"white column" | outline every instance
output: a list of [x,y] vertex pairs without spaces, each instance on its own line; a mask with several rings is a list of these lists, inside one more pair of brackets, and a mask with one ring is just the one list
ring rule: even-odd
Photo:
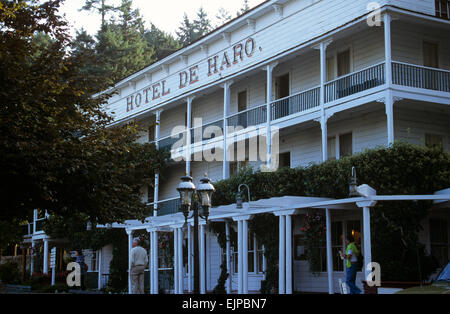
[[267,262],[265,254],[265,247],[263,244],[262,248],[263,252],[263,272],[264,272],[263,276],[263,280],[266,280],[267,264]]
[[205,265],[206,267],[205,248],[205,228],[204,224],[200,224],[200,230],[199,234],[200,238],[200,293],[202,294],[206,294],[206,275],[205,270],[206,272]]
[[244,294],[248,294],[248,222],[247,220],[243,220],[242,224],[243,242],[243,292]]
[[34,210],[33,215],[33,234],[37,233],[36,232],[36,221],[38,218],[38,210]]
[[188,224],[188,257],[188,291],[189,293],[193,291],[192,284],[193,283],[192,276],[193,271],[192,254],[192,235],[191,224]]
[[371,252],[371,239],[370,218],[370,207],[363,207],[363,216],[364,248],[364,279],[366,280],[368,276],[371,272],[371,270],[367,270],[366,266],[372,263]]
[[32,240],[32,248],[31,252],[32,250],[30,265],[30,275],[32,275],[34,271],[34,257],[35,245],[36,245],[34,240]]
[[184,294],[184,283],[183,264],[183,229],[179,227],[178,232],[178,267],[179,285],[178,283],[179,288],[179,292],[180,294]]
[[243,224],[241,220],[239,220],[238,223],[238,294],[243,294]]
[[388,145],[392,145],[393,144],[395,139],[394,128],[394,116],[393,109],[394,101],[391,90],[386,91],[385,103],[385,107],[387,119],[387,125],[388,141]]
[[267,97],[266,101],[267,105],[266,112],[266,120],[267,135],[266,139],[267,147],[267,165],[270,169],[272,161],[272,149],[271,126],[271,107],[272,97],[273,75],[273,69],[278,65],[278,61],[274,63],[270,64],[265,67],[267,78],[266,77],[267,87]]
[[158,249],[158,233],[159,232],[155,231],[153,232],[154,242],[153,259],[154,263],[153,268],[153,276],[154,290],[154,294],[159,294],[159,268]]
[[224,125],[223,132],[223,179],[228,179],[229,177],[229,173],[228,148],[227,138],[228,130],[228,123],[227,119],[229,115],[230,101],[230,86],[234,83],[232,82],[227,82],[221,86],[224,88],[224,105],[223,118],[224,122],[223,127]]
[[[160,180],[159,173],[155,173],[155,177],[154,196],[154,214],[152,215],[156,216],[158,215],[157,211],[158,207],[159,195],[159,182]],[[157,109],[156,114],[155,139],[156,147],[157,148],[159,148],[160,133],[160,129],[161,115],[162,110],[158,110]]]
[[48,274],[48,240],[46,239],[44,239],[44,246],[43,251],[44,249],[43,264],[43,272],[44,274]]
[[384,30],[385,44],[386,74],[386,83],[389,89],[392,85],[392,51],[391,30],[391,17],[388,13],[384,13]]
[[232,289],[231,282],[231,252],[230,233],[230,229],[229,222],[225,222],[226,240],[226,258],[227,272],[229,275],[227,279],[226,287],[227,289],[227,294],[231,294]]
[[334,294],[333,273],[332,251],[331,227],[331,223],[330,210],[326,208],[326,238],[327,260],[327,264],[328,284],[328,288],[329,294]]
[[178,264],[178,228],[174,228],[173,232],[174,246],[174,260],[173,264],[174,274],[174,292],[175,294],[179,294],[179,280],[178,273],[179,269]]
[[187,127],[186,140],[186,174],[190,176],[191,170],[191,151],[192,145],[191,147],[191,143],[192,115],[192,102],[194,98],[195,97],[189,97],[185,100],[187,100],[187,122],[186,129]]
[[326,73],[327,69],[326,68],[326,49],[330,42],[320,42],[320,66],[321,70],[320,74],[321,86],[320,94],[321,116],[321,121],[320,119],[322,134],[322,160],[323,162],[327,161],[328,157],[328,142],[327,123],[327,119],[325,113],[325,95]]
[[102,249],[101,247],[98,251],[98,285],[98,290],[102,289]]
[[131,230],[127,230],[128,238],[128,294],[132,294],[131,279],[131,258],[132,240],[132,232]]
[[286,224],[286,220],[284,215],[280,215],[279,218],[279,294],[285,294],[285,251],[286,243],[285,239],[286,231],[285,232]]
[[292,216],[290,215],[286,215],[286,294],[292,294],[292,241]]

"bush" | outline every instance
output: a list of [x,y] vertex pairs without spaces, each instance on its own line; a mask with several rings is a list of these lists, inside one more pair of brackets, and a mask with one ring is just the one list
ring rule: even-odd
[[0,280],[5,284],[16,284],[20,282],[20,275],[19,266],[17,263],[11,262],[7,262],[7,263],[0,265]]

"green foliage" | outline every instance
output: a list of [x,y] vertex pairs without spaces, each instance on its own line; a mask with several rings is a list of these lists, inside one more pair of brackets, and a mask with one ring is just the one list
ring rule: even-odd
[[[268,198],[288,195],[295,196],[309,196],[339,198],[348,198],[348,184],[352,167],[356,167],[358,184],[368,184],[376,190],[378,195],[407,195],[430,194],[450,186],[450,154],[438,148],[429,148],[402,143],[397,143],[392,146],[373,149],[335,161],[330,161],[320,164],[314,164],[306,168],[282,169],[272,173],[253,172],[250,168],[226,180],[220,181],[215,184],[216,191],[213,195],[213,206],[217,206],[235,203],[235,194],[240,183],[250,185],[252,201]],[[391,280],[418,281],[419,265],[422,278],[426,278],[434,268],[430,257],[426,257],[423,248],[418,242],[418,233],[421,229],[421,222],[427,215],[431,202],[408,202],[379,202],[371,211],[371,227],[373,243],[372,248],[373,259],[382,265],[382,280]],[[249,225],[266,249],[268,291],[276,286],[278,251],[278,226],[277,219],[271,215],[256,215]]]
[[189,18],[185,12],[182,23],[176,32],[179,41],[184,47],[194,42],[209,33],[212,29],[211,23],[206,13],[202,7],[198,9],[196,20],[195,18],[192,22]]
[[178,50],[182,48],[182,46],[172,35],[165,32],[159,29],[151,22],[150,29],[146,30],[144,36],[149,46],[154,48],[155,52],[155,56],[158,61],[168,56]]
[[128,272],[127,274],[128,266],[128,237],[126,233],[123,229],[118,229],[113,232],[117,234],[116,236],[113,249],[113,257],[110,263],[110,273],[108,285],[108,292],[118,293],[125,292],[128,286]]
[[7,263],[0,265],[0,280],[1,280],[3,284],[16,284],[20,282],[20,275],[19,266],[17,263],[13,262],[7,262]]
[[225,284],[228,277],[229,277],[229,273],[227,271],[226,258],[223,258],[221,266],[221,273],[218,279],[218,282],[216,286],[213,290],[213,293],[216,294],[226,294]]

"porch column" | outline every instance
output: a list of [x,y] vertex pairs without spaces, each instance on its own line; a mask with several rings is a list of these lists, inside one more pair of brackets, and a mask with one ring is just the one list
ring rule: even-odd
[[243,281],[243,294],[248,294],[248,222],[247,220],[243,220],[242,224],[243,244],[243,275],[242,273]]
[[241,220],[239,220],[238,223],[238,294],[243,294],[243,224]]
[[155,245],[154,252],[154,294],[159,294],[159,264],[158,245],[159,245],[158,241],[158,232],[156,229],[154,232],[154,241]]
[[328,284],[328,288],[329,294],[334,294],[333,273],[332,251],[331,226],[331,222],[330,211],[327,207],[326,212],[326,234],[327,264]]
[[227,136],[228,132],[228,123],[227,119],[229,115],[230,101],[230,87],[233,83],[233,81],[231,81],[223,84],[222,86],[224,90],[224,96],[223,127],[223,179],[228,179],[229,177],[229,171],[228,150]]
[[265,247],[263,244],[262,248],[263,252],[263,267],[262,265],[263,269],[263,280],[266,280],[267,264],[266,256],[265,255]]
[[188,291],[190,294],[193,290],[192,285],[193,280],[192,279],[192,269],[193,265],[192,260],[192,235],[191,224],[188,224],[188,254],[187,258],[188,262]]
[[286,254],[285,256],[286,240],[285,238],[286,234],[286,218],[284,215],[280,215],[279,218],[279,294],[285,294],[285,276],[286,270],[285,260]]
[[[154,197],[154,209],[153,216],[157,216],[158,203],[159,199],[159,184],[160,178],[159,173],[155,173]],[[155,144],[157,149],[159,149],[160,131],[160,126],[162,109],[156,111],[156,116],[155,137]]]
[[291,294],[293,293],[292,286],[292,216],[290,215],[286,215],[286,269],[286,294]]
[[266,137],[267,151],[267,158],[266,163],[268,168],[271,168],[272,160],[272,149],[271,126],[271,109],[272,95],[273,77],[272,73],[274,68],[278,65],[277,61],[266,66],[265,69],[267,77],[267,97],[266,101],[267,105],[266,110],[266,123],[267,133]]
[[128,236],[128,294],[132,294],[131,279],[131,258],[132,240],[132,230],[126,230],[126,232]]
[[150,239],[149,256],[149,280],[150,290],[150,294],[153,294],[153,251],[154,247],[153,238],[153,231],[150,229],[146,229],[149,234]]
[[48,243],[48,239],[44,239],[43,242],[44,242],[44,246],[43,251],[44,249],[43,264],[43,272],[44,274],[48,274]]
[[385,63],[386,73],[386,83],[388,88],[391,88],[393,83],[392,68],[392,50],[391,29],[391,23],[392,19],[389,13],[385,13],[384,16],[384,29],[385,51],[385,59],[386,65]]
[[183,264],[183,230],[180,226],[180,228],[178,228],[178,273],[179,285],[178,283],[179,288],[179,292],[180,294],[184,294],[184,283]]
[[192,156],[191,148],[192,150],[191,141],[192,115],[192,104],[194,97],[195,96],[190,96],[192,97],[187,97],[186,102],[187,100],[187,123],[186,127],[187,127],[186,148],[186,174],[190,176],[191,170],[191,154]]
[[[370,208],[375,206],[377,202],[375,201],[364,201],[360,202],[357,202],[356,205],[361,208],[362,208],[363,212],[363,236],[364,268],[364,279],[368,281],[372,281],[373,280],[368,278],[372,271],[372,267],[370,266],[372,262],[371,251],[371,240],[370,217]],[[373,190],[375,194],[377,192]]]
[[205,267],[206,267],[205,246],[205,224],[203,223],[201,224],[200,225],[200,230],[199,234],[200,238],[200,293],[202,294],[206,294],[206,271]]
[[32,252],[31,256],[30,265],[30,275],[32,275],[34,271],[34,256],[35,248],[36,244],[34,240],[32,240],[32,248],[31,252]]
[[226,260],[227,272],[229,275],[226,284],[227,294],[231,294],[232,289],[231,276],[231,252],[230,233],[230,228],[228,220],[225,224],[226,238]]
[[102,288],[102,249],[101,247],[98,251],[98,285],[98,290],[101,290]]
[[392,91],[388,90],[386,93],[385,102],[385,107],[387,119],[387,125],[388,141],[388,145],[392,145],[393,144],[395,139],[394,130],[394,115],[393,111],[394,99],[392,95]]
[[328,157],[328,143],[327,122],[327,118],[325,112],[325,103],[326,101],[325,96],[326,73],[327,73],[326,62],[326,50],[328,46],[333,40],[328,40],[321,43],[315,48],[320,50],[320,77],[321,85],[320,94],[321,116],[320,121],[322,132],[322,160],[323,162],[327,161]]
[[173,265],[174,273],[174,292],[175,294],[179,294],[179,277],[178,273],[179,269],[178,264],[178,251],[179,253],[178,246],[178,228],[174,228],[173,231],[174,237],[173,235],[174,245],[174,260]]

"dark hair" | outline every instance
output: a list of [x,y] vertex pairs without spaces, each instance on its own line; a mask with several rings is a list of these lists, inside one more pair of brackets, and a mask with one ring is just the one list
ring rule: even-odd
[[347,235],[347,240],[351,242],[355,242],[355,239],[353,235],[352,234],[348,234],[350,235]]
[[83,254],[81,249],[77,249],[76,251],[79,256],[82,256]]

